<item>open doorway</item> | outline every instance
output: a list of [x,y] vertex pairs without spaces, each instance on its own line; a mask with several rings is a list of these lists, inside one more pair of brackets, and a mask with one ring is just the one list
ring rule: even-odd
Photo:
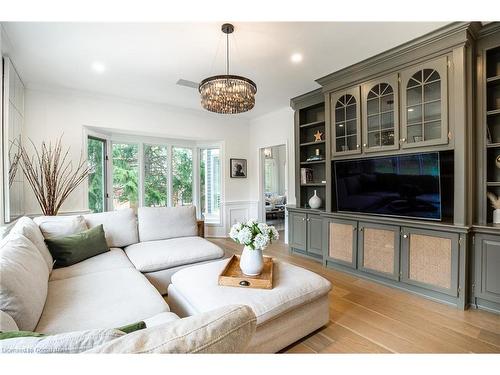
[[287,203],[286,170],[286,145],[277,145],[261,149],[261,153],[263,184],[262,188],[263,194],[262,200],[264,204],[263,218],[267,224],[275,226],[278,231],[283,231],[285,228],[285,207]]

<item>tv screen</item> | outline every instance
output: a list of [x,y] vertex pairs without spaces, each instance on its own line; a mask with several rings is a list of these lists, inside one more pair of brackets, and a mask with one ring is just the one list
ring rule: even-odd
[[435,220],[441,220],[440,154],[436,152],[431,153],[341,161],[334,161],[334,181],[336,193],[337,211],[363,213]]

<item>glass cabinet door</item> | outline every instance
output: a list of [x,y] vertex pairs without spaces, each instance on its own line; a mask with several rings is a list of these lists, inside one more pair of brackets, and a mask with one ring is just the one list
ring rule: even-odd
[[392,75],[365,83],[362,87],[363,121],[363,150],[366,152],[399,149],[399,114],[398,91],[398,77],[396,73]]
[[399,142],[403,148],[442,144],[448,143],[447,97],[447,56],[420,65],[406,70],[401,73],[401,77],[402,120],[402,137]]
[[361,137],[360,126],[360,117],[359,86],[345,91],[331,94],[331,101],[332,151],[333,155],[344,155],[361,153],[360,141]]

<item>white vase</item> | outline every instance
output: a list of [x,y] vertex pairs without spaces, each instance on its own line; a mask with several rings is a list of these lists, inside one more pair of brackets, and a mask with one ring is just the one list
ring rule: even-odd
[[246,246],[245,246],[243,250],[242,254],[240,258],[240,268],[245,275],[252,276],[256,276],[261,273],[264,266],[264,262],[263,257],[262,250],[254,250]]
[[321,205],[322,201],[317,195],[317,191],[315,190],[314,189],[314,194],[309,200],[309,206],[314,209],[318,209]]
[[496,224],[500,224],[500,209],[494,209],[493,212],[493,223]]

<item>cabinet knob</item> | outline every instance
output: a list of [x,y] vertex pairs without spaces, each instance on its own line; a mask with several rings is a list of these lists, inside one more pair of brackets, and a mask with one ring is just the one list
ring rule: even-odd
[[361,227],[360,226],[359,231],[363,231],[363,227]]
[[367,147],[367,144],[365,143],[364,142],[363,147]]
[[405,234],[404,233],[403,238],[407,239],[405,238],[408,238],[408,236],[409,235]]
[[356,231],[358,229],[355,227],[353,227],[353,231]]
[[305,218],[302,218],[302,221],[305,221]]
[[307,221],[308,223],[310,220],[310,218],[308,218]]
[[406,138],[401,138],[400,141],[400,143],[405,143],[406,142]]
[[358,144],[357,143],[356,148],[360,148],[360,145]]

